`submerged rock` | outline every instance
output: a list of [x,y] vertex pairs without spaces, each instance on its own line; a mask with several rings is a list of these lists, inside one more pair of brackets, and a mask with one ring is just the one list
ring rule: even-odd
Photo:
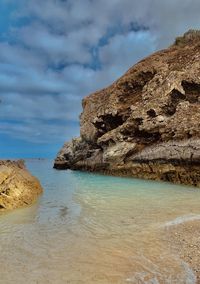
[[0,211],[4,210],[8,210],[20,207],[31,204],[35,201],[39,194],[42,193],[42,188],[38,180],[29,173],[25,166],[23,161],[11,161],[0,161]]
[[83,111],[80,118],[80,138],[73,139],[72,142],[66,143],[55,160],[54,167],[61,169],[74,169],[94,171],[100,171],[111,174],[132,176],[142,178],[170,181],[180,183],[200,186],[200,70],[199,66],[200,58],[200,31],[189,31],[182,37],[177,38],[174,44],[167,49],[157,52],[141,61],[131,68],[119,79],[107,88],[94,93],[83,99]]

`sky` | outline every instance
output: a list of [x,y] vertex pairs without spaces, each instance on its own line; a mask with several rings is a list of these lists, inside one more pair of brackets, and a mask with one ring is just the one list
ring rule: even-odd
[[110,84],[122,75],[130,67],[144,57],[159,49],[165,48],[174,42],[175,37],[184,33],[189,29],[200,29],[200,0],[194,0],[58,0],[0,0],[0,158],[20,158],[43,157],[54,158],[64,142],[75,136],[79,136],[79,115],[81,111],[81,101],[83,97]]

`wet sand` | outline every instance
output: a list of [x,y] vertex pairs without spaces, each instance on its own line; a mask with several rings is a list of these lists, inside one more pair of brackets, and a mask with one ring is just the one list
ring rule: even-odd
[[170,226],[167,228],[166,226],[165,233],[166,233],[165,240],[168,246],[173,253],[174,254],[176,254],[187,263],[191,267],[193,271],[196,276],[196,283],[200,284],[200,220],[195,220],[191,221],[187,221],[176,225]]

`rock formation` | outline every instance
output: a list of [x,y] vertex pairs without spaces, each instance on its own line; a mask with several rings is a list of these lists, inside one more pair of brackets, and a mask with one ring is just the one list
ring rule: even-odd
[[110,174],[131,176],[200,186],[200,31],[190,31],[177,39],[173,45],[167,49],[155,53],[141,61],[131,68],[119,79],[110,86],[83,99],[83,111],[80,118],[80,137],[64,144],[55,161],[54,167],[58,169],[73,169],[104,172]]
[[0,161],[0,211],[8,210],[20,207],[31,204],[35,201],[38,196],[42,191],[42,188],[38,180],[29,173],[25,166],[23,161],[11,161]]

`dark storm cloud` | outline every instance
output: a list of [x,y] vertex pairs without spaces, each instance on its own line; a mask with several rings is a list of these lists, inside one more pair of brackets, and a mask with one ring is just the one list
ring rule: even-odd
[[24,139],[37,141],[47,141],[52,137],[52,141],[61,140],[73,135],[77,130],[72,122],[77,121],[81,108],[81,98],[90,93],[109,84],[140,59],[153,51],[171,44],[176,36],[191,28],[200,28],[199,22],[200,2],[196,0],[170,0],[166,1],[154,0],[99,0],[95,1],[89,0],[70,0],[66,1],[52,0],[41,1],[37,0],[2,0],[2,5],[13,8],[9,13],[9,23],[2,34],[0,44],[0,98],[2,102],[0,106],[0,117],[1,121],[0,132],[10,135],[14,138],[20,136]]

